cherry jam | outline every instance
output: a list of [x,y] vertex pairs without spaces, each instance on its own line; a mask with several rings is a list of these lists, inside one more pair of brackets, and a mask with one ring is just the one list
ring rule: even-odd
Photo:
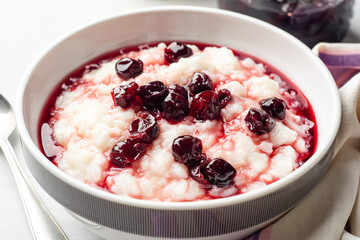
[[354,0],[255,0],[251,1],[243,0],[218,0],[219,7],[225,9],[245,14],[268,22],[288,32],[298,38],[311,48],[320,42],[337,42],[341,41],[347,32],[349,25],[349,21],[353,12],[352,8],[354,4]]

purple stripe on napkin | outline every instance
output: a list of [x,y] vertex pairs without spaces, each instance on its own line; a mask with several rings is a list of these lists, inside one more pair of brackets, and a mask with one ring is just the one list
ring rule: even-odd
[[321,43],[314,47],[315,52],[324,63],[329,69],[335,80],[338,87],[341,87],[349,80],[355,75],[360,72],[360,45],[356,44],[347,44],[341,43],[333,44],[325,43]]
[[336,68],[353,68],[360,69],[360,54],[332,54],[320,51],[319,54],[320,59],[329,67]]
[[338,68],[328,67],[335,80],[338,87],[338,88],[342,87],[345,83],[358,73],[359,73],[359,70],[357,69],[342,69]]

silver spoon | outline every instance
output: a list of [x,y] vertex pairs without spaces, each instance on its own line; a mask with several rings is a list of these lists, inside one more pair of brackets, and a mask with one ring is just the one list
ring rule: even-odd
[[59,240],[68,239],[64,233],[39,197],[19,162],[9,141],[8,138],[15,129],[16,125],[14,113],[8,101],[0,94],[0,147],[3,151],[13,173],[20,195],[30,227],[34,239]]

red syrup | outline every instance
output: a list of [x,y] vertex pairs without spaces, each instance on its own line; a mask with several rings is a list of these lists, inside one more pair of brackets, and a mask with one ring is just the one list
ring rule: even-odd
[[[58,164],[54,160],[58,151],[59,147],[55,141],[52,132],[53,123],[50,122],[57,97],[64,91],[75,89],[81,82],[80,80],[83,74],[100,67],[102,63],[108,62],[120,55],[126,53],[133,51],[137,51],[157,46],[158,42],[127,47],[104,54],[80,66],[63,78],[59,85],[51,92],[42,110],[38,124],[38,140],[40,149],[45,156],[56,165]],[[317,128],[314,111],[311,105],[298,87],[292,82],[286,76],[273,66],[263,61],[258,58],[233,49],[231,49],[236,57],[240,60],[250,57],[257,63],[262,63],[266,70],[266,74],[268,75],[274,80],[280,83],[281,87],[284,88],[287,93],[296,97],[292,97],[292,101],[296,101],[300,103],[296,108],[298,114],[305,117],[314,123],[314,125],[309,131],[311,136],[308,140],[310,143],[309,153],[299,155],[297,160],[300,167],[304,163],[312,156],[316,149],[317,143]],[[222,47],[218,45],[195,42],[183,42],[186,44],[191,44],[196,45],[201,51],[206,47]],[[97,183],[96,186],[110,192],[112,191],[106,186],[107,173],[104,178],[104,179]],[[282,94],[281,98],[289,103],[290,99],[286,94]],[[110,162],[108,171],[116,167]],[[173,124],[179,124],[178,120],[173,122],[168,121]],[[155,117],[158,120],[164,116],[160,115]],[[218,140],[225,138],[225,132]],[[206,199],[212,199],[218,197],[211,197],[207,196]],[[166,46],[171,43],[165,41]],[[164,65],[169,65],[165,60]]]

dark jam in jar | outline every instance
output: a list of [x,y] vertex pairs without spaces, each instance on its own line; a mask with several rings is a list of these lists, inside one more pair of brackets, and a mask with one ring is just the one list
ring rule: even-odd
[[349,25],[349,21],[352,15],[352,8],[355,0],[218,0],[220,8],[234,11],[248,15],[268,22],[290,33],[302,41],[311,48],[319,42],[337,42],[341,41],[347,32]]

